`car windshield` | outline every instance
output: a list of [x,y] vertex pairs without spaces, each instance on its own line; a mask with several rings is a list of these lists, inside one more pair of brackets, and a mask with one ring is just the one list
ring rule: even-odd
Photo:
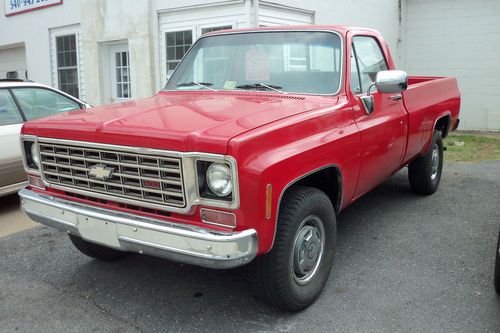
[[243,33],[210,36],[200,39],[191,49],[179,65],[166,85],[165,90],[249,90],[270,91],[280,93],[292,92],[314,94],[335,94],[340,88],[341,58],[341,41],[337,34],[326,32],[303,31],[305,32],[265,32]]

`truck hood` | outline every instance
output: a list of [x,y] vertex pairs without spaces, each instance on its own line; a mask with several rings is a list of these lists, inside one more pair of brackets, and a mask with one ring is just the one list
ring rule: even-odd
[[336,102],[336,97],[318,98],[280,94],[272,94],[257,92],[213,92],[185,91],[183,92],[161,92],[150,98],[122,103],[78,110],[28,122],[23,127],[23,133],[44,137],[142,147],[179,151],[203,152],[225,154],[229,140],[238,135],[277,120],[307,111],[330,105]]

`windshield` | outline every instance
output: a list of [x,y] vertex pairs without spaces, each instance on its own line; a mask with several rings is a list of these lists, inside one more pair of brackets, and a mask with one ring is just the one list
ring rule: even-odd
[[341,42],[339,36],[333,33],[325,32],[303,31],[305,32],[272,32],[242,33],[210,36],[201,39],[195,43],[173,74],[166,86],[165,90],[259,90],[316,94],[334,94],[339,90],[340,84],[341,62]]

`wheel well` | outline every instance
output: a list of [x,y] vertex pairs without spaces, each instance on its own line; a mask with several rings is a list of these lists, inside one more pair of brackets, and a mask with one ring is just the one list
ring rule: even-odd
[[336,166],[331,166],[326,168],[321,169],[309,174],[304,177],[299,179],[286,189],[285,192],[293,187],[298,186],[307,186],[317,188],[323,191],[330,199],[334,208],[336,213],[338,214],[340,210],[341,206],[342,183],[340,170]]
[[442,138],[446,138],[447,134],[448,136],[451,120],[449,115],[448,115],[441,118],[436,122],[435,129],[441,131],[442,137]]

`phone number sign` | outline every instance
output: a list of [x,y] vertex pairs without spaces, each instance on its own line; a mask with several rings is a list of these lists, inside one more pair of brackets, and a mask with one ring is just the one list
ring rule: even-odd
[[63,4],[63,0],[4,0],[5,4],[5,16],[10,16],[19,14],[27,12],[34,10],[45,8],[51,6]]

